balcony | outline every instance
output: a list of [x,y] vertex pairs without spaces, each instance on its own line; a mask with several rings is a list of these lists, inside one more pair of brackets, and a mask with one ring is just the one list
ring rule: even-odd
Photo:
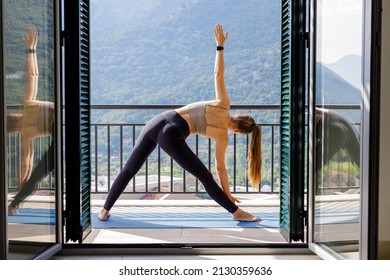
[[[231,217],[225,211],[210,199],[197,179],[183,170],[159,148],[154,151],[135,178],[129,184],[111,212],[112,216],[142,220],[144,226],[130,227],[124,222],[123,227],[107,228],[98,228],[96,215],[100,210],[113,181],[125,162],[143,125],[142,123],[106,121],[92,122],[91,127],[91,160],[92,164],[91,207],[93,215],[93,230],[84,243],[124,243],[128,244],[195,243],[207,244],[224,243],[232,244],[239,243],[257,244],[262,243],[268,244],[285,242],[278,229],[279,209],[279,105],[261,105],[245,106],[235,105],[231,109],[247,113],[258,112],[274,115],[274,122],[262,122],[258,124],[262,127],[263,169],[263,180],[259,189],[252,189],[245,175],[246,153],[249,141],[248,136],[232,134],[228,149],[227,165],[232,193],[242,201],[241,207],[249,212],[261,215],[264,221],[262,227],[247,227],[238,224],[224,227],[217,223],[220,216],[224,220]],[[189,145],[209,169],[213,171],[213,142],[197,136],[190,136],[188,140]],[[95,105],[90,107],[93,115],[100,111],[114,110],[115,112],[161,110],[172,109],[179,106],[170,105],[160,106],[143,105],[139,106],[119,106]],[[25,205],[32,205],[45,202],[46,195],[53,193],[51,175],[39,185],[37,192],[25,201]],[[182,222],[172,226],[155,227],[163,215],[165,221],[177,219],[181,215],[182,219],[203,220],[207,225],[196,227],[188,227]],[[15,176],[20,170],[20,160],[16,153],[9,152],[16,157],[10,157],[10,174]],[[20,138],[18,134],[9,134],[10,151],[20,146]],[[331,194],[347,190],[332,187],[320,191]],[[35,147],[38,155],[47,142],[38,140]],[[12,185],[9,189],[12,197],[12,190],[17,187]],[[9,182],[16,182],[15,178],[9,178]]]
[[[145,221],[154,220],[147,225],[158,223],[158,213],[162,213],[167,220],[174,220],[180,212],[187,219],[202,219],[210,224],[210,228],[187,228],[182,224],[181,228],[170,227],[156,230],[152,228],[134,229],[125,228],[121,229],[106,229],[102,231],[95,231],[88,237],[93,243],[108,242],[114,238],[115,242],[124,243],[166,243],[199,243],[276,242],[285,242],[275,228],[219,228],[212,228],[216,223],[214,218],[207,219],[216,215],[227,215],[226,211],[209,199],[202,186],[192,175],[182,169],[170,158],[161,149],[157,148],[134,179],[128,185],[124,193],[111,211],[113,215],[141,216],[145,212]],[[242,207],[249,211],[272,213],[274,219],[278,219],[279,202],[278,197],[278,148],[279,137],[278,125],[274,122],[260,124],[269,149],[265,153],[266,160],[264,166],[267,171],[267,183],[263,183],[258,190],[253,189],[249,184],[245,174],[246,151],[250,139],[246,136],[233,135],[228,148],[229,157],[227,163],[232,193],[242,200]],[[92,205],[93,211],[98,212],[103,204],[107,192],[127,158],[143,125],[139,123],[134,124],[113,122],[107,123],[100,122],[91,124],[92,148]],[[187,142],[208,168],[213,172],[214,164],[213,155],[214,151],[213,142],[194,135],[189,137]],[[92,111],[101,110],[117,110],[133,112],[142,110],[146,112],[174,109],[178,105],[152,106],[107,106],[92,106]],[[248,111],[263,110],[278,115],[279,105],[269,106],[232,106],[232,110]],[[264,232],[259,235],[259,230]]]
[[[100,122],[91,124],[92,166],[92,184],[91,189],[92,193],[106,193],[115,177],[123,165],[133,146],[143,125],[139,123],[132,123]],[[278,182],[279,172],[278,164],[279,152],[279,124],[274,123],[260,123],[262,131],[264,159],[263,168],[263,181],[258,191],[251,188],[245,175],[247,150],[249,142],[249,136],[233,134],[228,149],[227,168],[231,179],[230,184],[233,193],[278,193],[279,186]],[[143,194],[155,193],[186,194],[202,194],[204,191],[197,180],[183,170],[159,148],[151,155],[138,174],[137,178],[130,183],[124,193]],[[209,169],[213,171],[214,161],[213,157],[214,151],[213,143],[208,139],[193,135],[188,138],[189,145]],[[100,110],[112,110],[151,111],[173,109],[180,106],[176,105],[154,106],[149,105],[119,106],[95,105],[91,106],[92,112]],[[278,123],[279,105],[260,105],[258,106],[232,106],[232,110],[240,110],[240,112],[262,111],[271,112],[277,117],[273,119]]]

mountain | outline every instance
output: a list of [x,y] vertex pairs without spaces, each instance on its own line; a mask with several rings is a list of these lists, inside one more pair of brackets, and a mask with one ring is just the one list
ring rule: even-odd
[[317,104],[361,104],[360,90],[344,80],[341,76],[337,74],[326,66],[317,62],[316,92]]
[[[181,104],[214,98],[213,72],[215,51],[215,42],[213,36],[214,25],[220,21],[229,35],[225,48],[226,83],[232,104],[280,104],[280,1],[268,0],[254,0],[240,1],[224,0],[214,1],[148,0],[135,0],[131,1],[111,0],[109,6],[105,0],[96,0],[91,3],[92,104]],[[341,65],[349,65],[346,59],[335,65],[317,65],[317,99],[319,103],[342,104],[359,104],[359,90],[349,83],[339,69]],[[142,112],[132,112],[131,116],[123,112],[109,113],[115,115],[114,120],[144,121],[151,117]],[[111,118],[106,115],[101,119],[106,121]],[[268,119],[263,112],[260,118]]]
[[[244,1],[226,0],[205,1],[197,0],[133,0],[129,1],[117,0],[95,0],[90,2],[91,8],[91,104],[181,104],[214,98],[214,86],[213,75],[215,48],[213,29],[216,23],[222,23],[229,36],[225,48],[226,82],[232,104],[280,104],[280,1],[270,0],[248,0]],[[54,90],[53,37],[52,15],[42,13],[43,7],[51,7],[52,0],[32,0],[27,2],[19,1],[4,1],[7,12],[4,16],[5,80],[5,91],[13,94],[7,94],[7,103],[22,103],[24,84],[25,50],[22,38],[27,27],[35,26],[40,34],[37,52],[40,72],[38,99],[52,100]],[[344,73],[352,71],[344,65],[352,65],[347,58],[333,65],[318,65],[318,96],[326,96],[325,103],[342,104],[358,103],[359,91],[349,83]],[[125,121],[143,122],[150,117],[144,111],[135,113],[108,112],[93,112],[92,121]],[[269,118],[264,112],[254,112],[259,115],[258,121],[278,122],[278,113]]]
[[328,68],[339,75],[346,81],[352,85],[357,88],[361,88],[361,71],[362,67],[361,65],[362,61],[361,60],[361,56],[357,55],[347,55],[335,62],[330,64],[326,64],[327,69]]
[[214,1],[148,0],[135,0],[129,1],[111,0],[109,6],[105,0],[96,0],[91,3],[91,43],[93,104],[183,104],[194,101],[214,98],[214,88],[213,75],[215,48],[213,29],[216,23],[221,22],[229,33],[229,37],[225,47],[226,81],[233,104],[274,104],[279,102],[279,81],[277,77],[280,72],[279,51],[280,29],[280,1],[268,0],[258,1],[252,0],[242,1],[222,0]]

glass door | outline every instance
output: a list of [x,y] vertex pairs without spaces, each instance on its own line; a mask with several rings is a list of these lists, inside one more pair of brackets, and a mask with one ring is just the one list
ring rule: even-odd
[[362,127],[362,89],[363,35],[363,11],[364,0],[320,0],[311,2],[311,45],[311,114],[311,124],[312,140],[311,147],[313,168],[311,172],[311,198],[310,209],[312,228],[310,239],[312,249],[326,257],[345,259],[359,259],[361,236],[361,186],[360,158]]
[[53,0],[31,1],[20,1],[2,0],[3,22],[2,26],[3,38],[3,95],[5,111],[5,141],[3,149],[5,155],[5,181],[7,198],[4,208],[8,214],[7,221],[7,234],[8,246],[7,259],[30,259],[43,258],[58,251],[61,247],[59,230],[61,229],[59,215],[59,187],[61,183],[58,150],[59,97],[57,83],[58,79],[57,74],[58,57],[57,28],[58,2]]

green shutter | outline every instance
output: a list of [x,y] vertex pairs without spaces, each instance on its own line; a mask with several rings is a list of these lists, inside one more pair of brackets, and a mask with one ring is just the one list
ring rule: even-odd
[[81,206],[82,216],[81,220],[84,231],[91,226],[90,203],[91,170],[90,158],[90,80],[89,33],[89,1],[80,1],[80,123],[81,159],[81,198],[82,204]]
[[290,201],[289,197],[290,185],[290,147],[290,95],[291,91],[290,84],[290,79],[291,75],[290,68],[291,63],[290,58],[291,38],[291,8],[289,0],[282,0],[281,46],[281,118],[280,122],[281,150],[280,157],[281,155],[280,194],[280,225],[281,231],[286,238],[289,239],[290,225]]
[[302,40],[304,32],[305,16],[305,1],[282,0],[281,23],[281,108],[280,131],[281,139],[280,186],[280,226],[281,232],[288,242],[300,240],[303,240],[304,224],[304,145],[304,127],[305,93],[304,89],[305,79],[305,48],[306,42]]
[[84,237],[91,230],[90,197],[91,174],[90,155],[90,82],[89,11],[89,0],[80,0],[78,1],[65,1],[64,4],[65,27],[64,25],[65,57],[65,127],[66,189],[66,209],[65,214],[66,236],[66,240],[78,241],[81,243]]

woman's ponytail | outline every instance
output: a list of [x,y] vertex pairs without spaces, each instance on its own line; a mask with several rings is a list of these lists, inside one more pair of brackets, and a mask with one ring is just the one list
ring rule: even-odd
[[258,125],[254,125],[252,133],[252,137],[248,151],[248,167],[247,174],[250,182],[253,188],[258,189],[260,184],[261,178],[262,160],[262,156],[261,137],[262,139],[261,127]]
[[250,182],[253,188],[258,188],[261,180],[262,159],[262,155],[261,138],[262,138],[261,131],[261,126],[257,125],[255,121],[251,116],[242,114],[236,114],[233,119],[237,126],[237,130],[241,133],[246,134],[252,134],[252,138],[248,150],[248,163],[247,174]]

